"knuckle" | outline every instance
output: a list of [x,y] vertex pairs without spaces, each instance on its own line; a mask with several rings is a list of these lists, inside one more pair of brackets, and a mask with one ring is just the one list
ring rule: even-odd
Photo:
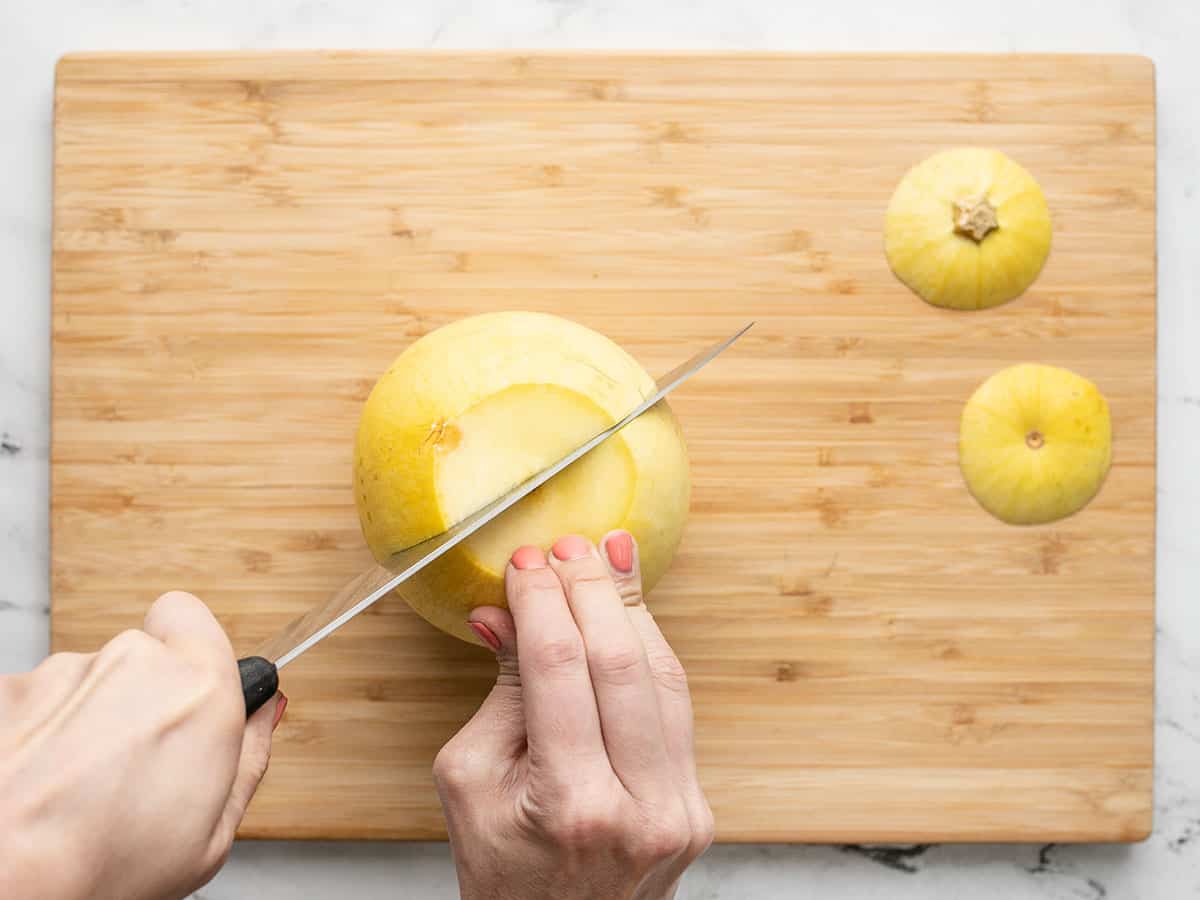
[[689,691],[688,677],[686,671],[676,655],[669,651],[664,651],[653,654],[650,658],[650,666],[656,680],[660,685],[673,692],[686,695]]
[[658,863],[681,856],[690,848],[692,840],[692,830],[685,810],[680,806],[657,810],[652,818],[645,820],[640,828],[628,836],[631,843],[630,853],[633,858],[644,863]]
[[591,666],[598,676],[609,682],[626,684],[635,681],[642,675],[645,662],[644,652],[639,647],[629,644],[620,644],[595,650],[590,658]]
[[581,588],[588,589],[597,587],[606,588],[615,588],[612,578],[596,559],[587,559],[577,566],[567,569],[564,574],[564,578],[568,591],[574,591]]
[[[181,671],[193,686],[198,696],[206,701],[227,707],[236,701],[241,702],[240,685],[233,679],[233,670],[226,666],[187,660],[181,662]],[[244,717],[244,706],[238,708],[239,713]],[[244,720],[238,723],[244,725]]]
[[433,764],[432,771],[435,782],[447,791],[454,792],[464,789],[472,780],[472,773],[469,757],[453,741],[444,746],[435,757]]
[[687,828],[676,825],[661,824],[652,828],[642,839],[645,855],[654,861],[662,861],[676,858],[684,853],[691,845],[691,834]]
[[164,593],[157,598],[154,605],[159,606],[190,605],[198,602],[196,597],[189,593],[179,590],[171,590]]
[[690,850],[693,858],[698,857],[705,852],[712,843],[715,837],[715,819],[708,802],[701,797],[700,808],[696,823],[693,827]]
[[620,824],[616,811],[609,802],[591,800],[569,805],[555,818],[550,827],[551,837],[558,846],[571,850],[588,850],[613,844],[620,833]]
[[619,578],[615,582],[618,594],[624,606],[637,606],[643,602],[641,582],[634,576],[630,575]]
[[158,675],[164,685],[171,685],[171,701],[178,709],[195,711],[204,710],[213,727],[226,735],[241,735],[246,725],[245,708],[242,695],[238,688],[214,669],[185,663],[169,671],[160,671]]
[[540,673],[551,675],[576,668],[583,663],[585,653],[582,639],[576,635],[568,635],[545,639],[533,648],[531,661]]
[[542,602],[565,602],[562,593],[562,585],[555,573],[549,568],[519,571],[510,582],[511,590],[519,605],[528,606]]
[[82,678],[94,661],[94,655],[73,652],[59,651],[44,658],[29,674],[29,679],[18,675],[8,679],[0,678],[0,693],[7,687],[17,696],[30,685],[44,679],[48,682],[74,683]]
[[143,631],[135,629],[128,629],[121,632],[109,641],[102,651],[102,655],[116,657],[122,659],[140,657],[150,652],[157,642]]
[[496,683],[499,686],[521,688],[521,680],[519,662],[515,655],[505,655],[499,660],[498,673]]

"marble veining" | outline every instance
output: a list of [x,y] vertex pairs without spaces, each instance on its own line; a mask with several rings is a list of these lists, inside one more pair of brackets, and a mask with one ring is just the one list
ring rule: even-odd
[[[1200,4],[1171,0],[1096,0],[1086,3],[1010,0],[1003,7],[911,0],[900,7],[862,0],[801,4],[754,0],[665,0],[654,4],[629,0],[413,0],[405,3],[211,0],[101,0],[87,5],[47,0],[0,5],[0,69],[6,77],[0,107],[0,352],[0,673],[34,666],[48,649],[48,539],[50,175],[53,65],[60,54],[73,50],[453,47],[706,48],[799,50],[1136,52],[1150,55],[1157,65],[1159,114],[1159,488],[1157,581],[1158,625],[1155,832],[1141,845],[917,845],[892,847],[716,846],[689,872],[679,896],[685,900],[749,900],[753,898],[931,898],[1091,900],[1168,900],[1200,896],[1200,468],[1200,370],[1193,350],[1200,342],[1200,264],[1194,223],[1200,218],[1200,109],[1192,95],[1200,79]],[[449,850],[442,844],[239,844],[225,870],[192,900],[352,897],[439,900],[457,897]]]

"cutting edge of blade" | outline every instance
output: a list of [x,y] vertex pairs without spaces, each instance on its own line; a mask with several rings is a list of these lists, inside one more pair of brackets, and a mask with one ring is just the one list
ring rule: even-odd
[[[756,323],[752,321],[732,336],[682,363],[657,381],[658,389],[623,417],[550,466],[534,475],[461,522],[441,534],[399,552],[397,556],[417,556],[415,562],[402,568],[395,576],[306,638],[274,661],[276,668],[281,669],[408,579],[480,529],[641,415],[710,362],[749,330]],[[429,550],[422,554],[416,552],[427,545]]]
[[403,572],[372,592],[353,606],[343,612],[275,660],[274,663],[277,669],[281,669],[289,663],[380,599],[409,577],[411,573]]

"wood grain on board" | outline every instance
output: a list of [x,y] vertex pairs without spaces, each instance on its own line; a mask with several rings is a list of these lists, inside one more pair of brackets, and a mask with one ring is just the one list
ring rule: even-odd
[[[52,517],[53,649],[91,650],[140,618],[158,592],[183,587],[207,600],[243,653],[367,564],[351,498],[351,451],[359,408],[375,379],[414,338],[466,314],[516,307],[564,314],[616,339],[655,375],[752,318],[758,327],[672,400],[689,440],[694,480],[692,515],[679,556],[650,603],[692,677],[700,770],[723,841],[1138,840],[1151,822],[1155,460],[1155,166],[1153,69],[1146,59],[1114,56],[844,56],[447,53],[70,55],[58,65],[55,110]],[[398,600],[388,599],[284,671],[290,703],[269,774],[241,830],[246,837],[434,839],[445,835],[429,769],[436,750],[474,711],[495,673],[489,654],[436,633]],[[1024,298],[985,313],[957,313],[926,306],[893,278],[882,255],[882,212],[899,177],[927,153],[965,143],[1005,150],[1040,179],[1054,217],[1054,246],[1043,274]],[[1102,494],[1080,515],[1046,527],[1007,527],[982,511],[964,489],[955,460],[958,416],[973,388],[998,368],[1026,360],[1070,367],[1096,382],[1112,404],[1116,459]]]

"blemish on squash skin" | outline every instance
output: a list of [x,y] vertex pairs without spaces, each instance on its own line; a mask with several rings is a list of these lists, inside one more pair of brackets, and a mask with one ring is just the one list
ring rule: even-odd
[[447,423],[442,430],[442,433],[437,443],[438,449],[447,452],[454,450],[458,446],[461,441],[462,434],[460,429],[455,425],[451,423]]
[[449,452],[455,449],[461,441],[462,433],[458,426],[444,419],[439,419],[431,423],[429,432],[424,440],[423,445],[441,452]]

